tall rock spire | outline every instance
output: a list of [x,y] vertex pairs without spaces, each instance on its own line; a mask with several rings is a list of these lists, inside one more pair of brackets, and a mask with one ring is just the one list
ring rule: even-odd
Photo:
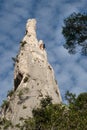
[[[47,55],[45,49],[45,45],[42,40],[38,41],[36,35],[36,20],[34,19],[30,19],[27,21],[26,28],[26,33],[23,39],[20,43],[20,48],[19,53],[16,57],[15,60],[14,79],[14,92],[13,96],[9,97],[8,96],[9,103],[10,101],[9,109],[5,111],[5,116],[12,121],[13,124],[17,124],[19,120],[20,117],[24,117],[28,116],[32,117],[32,111],[35,107],[39,107],[41,99],[47,97],[45,96],[49,96],[53,98],[52,99],[53,104],[57,103],[61,103],[61,98],[58,86],[54,76],[54,72],[51,66],[48,62],[47,59]],[[27,109],[22,109],[25,107]]]

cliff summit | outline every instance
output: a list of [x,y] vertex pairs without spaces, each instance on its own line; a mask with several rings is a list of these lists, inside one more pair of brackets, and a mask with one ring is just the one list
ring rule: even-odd
[[4,117],[12,122],[14,125],[18,123],[20,118],[21,117],[25,117],[27,116],[32,117],[32,110],[40,106],[40,103],[41,99],[46,97],[47,96],[51,97],[52,98],[52,102],[53,104],[57,104],[61,103],[61,97],[59,89],[55,78],[53,69],[49,63],[48,63],[46,50],[45,49],[45,45],[42,40],[38,41],[36,35],[36,20],[34,19],[30,19],[27,21],[26,28],[26,32],[24,37],[20,43],[20,49],[18,54],[15,59],[14,76],[14,91],[12,95],[9,94],[8,97],[9,106],[4,108],[2,111],[2,117]]

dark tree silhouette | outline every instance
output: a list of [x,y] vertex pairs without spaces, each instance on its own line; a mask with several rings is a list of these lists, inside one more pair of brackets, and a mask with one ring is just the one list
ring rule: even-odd
[[86,55],[87,55],[87,14],[83,13],[85,14],[77,13],[72,13],[71,15],[64,20],[64,26],[62,30],[62,32],[66,40],[66,44],[65,42],[64,46],[68,51],[70,54],[74,54],[80,50],[81,54]]

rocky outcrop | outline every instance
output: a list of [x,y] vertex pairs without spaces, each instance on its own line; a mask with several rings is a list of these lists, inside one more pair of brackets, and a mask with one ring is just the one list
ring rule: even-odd
[[3,114],[7,119],[11,120],[13,124],[17,124],[19,120],[20,117],[25,117],[27,116],[32,117],[32,110],[35,108],[40,106],[40,102],[42,98],[45,98],[45,96],[49,96],[53,98],[52,99],[53,104],[57,103],[61,103],[61,98],[58,86],[54,76],[54,72],[51,66],[48,62],[47,59],[47,55],[45,49],[45,45],[42,40],[38,41],[36,35],[36,20],[34,19],[30,19],[27,21],[26,28],[26,33],[23,39],[20,43],[20,48],[19,53],[14,60],[15,61],[14,76],[14,91],[12,95],[8,94],[8,98],[9,106],[6,111],[4,108]]

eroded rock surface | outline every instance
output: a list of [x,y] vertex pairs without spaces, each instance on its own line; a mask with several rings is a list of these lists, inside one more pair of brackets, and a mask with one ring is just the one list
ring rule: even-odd
[[45,49],[45,45],[42,40],[38,41],[36,35],[36,20],[34,19],[30,19],[27,21],[26,28],[26,33],[23,39],[20,43],[20,48],[19,53],[16,57],[15,60],[14,79],[14,94],[10,97],[8,97],[9,102],[10,100],[9,107],[6,111],[2,112],[4,113],[3,116],[5,115],[6,117],[7,118],[11,120],[13,124],[17,124],[19,120],[20,117],[24,117],[28,116],[32,117],[32,110],[40,105],[40,101],[43,97],[44,99],[46,95],[52,97],[52,101],[54,104],[57,103],[61,103],[61,98],[58,86],[54,76],[54,72],[51,66],[48,62],[47,59],[47,55]]

